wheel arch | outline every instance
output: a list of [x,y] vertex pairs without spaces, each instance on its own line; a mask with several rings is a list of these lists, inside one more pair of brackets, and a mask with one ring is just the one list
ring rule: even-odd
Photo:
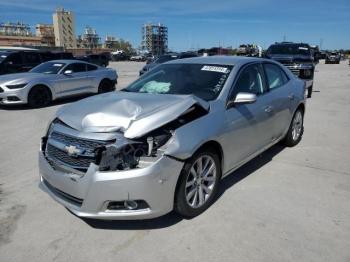
[[300,103],[299,104],[296,108],[296,109],[294,113],[299,109],[301,109],[304,116],[305,112],[305,104],[302,102]]
[[55,98],[54,92],[53,91],[51,87],[51,86],[46,83],[36,83],[32,84],[32,85],[28,91],[27,95],[27,99],[28,101],[28,97],[31,91],[36,87],[44,87],[49,90],[49,91],[51,95],[51,99],[54,100]]
[[200,151],[205,150],[209,150],[214,152],[218,155],[220,162],[220,166],[221,170],[223,170],[224,156],[223,150],[221,144],[218,142],[214,140],[209,140],[204,143],[196,149],[193,155]]
[[113,87],[113,91],[115,87],[115,83],[107,76],[103,76],[103,78],[102,76],[98,83],[97,90],[97,92],[99,92],[100,87],[103,82],[105,81],[109,82],[109,83],[111,86],[114,85]]
[[[186,162],[187,161],[195,155],[196,153],[207,150],[214,152],[218,155],[220,163],[221,175],[222,175],[223,166],[224,160],[224,155],[223,150],[221,145],[218,141],[214,140],[208,140],[200,145],[189,158],[180,161]],[[182,169],[180,174],[177,179],[176,185],[173,197],[174,201],[173,199],[174,207],[176,203],[176,196],[178,192],[180,186],[181,178],[183,169]]]

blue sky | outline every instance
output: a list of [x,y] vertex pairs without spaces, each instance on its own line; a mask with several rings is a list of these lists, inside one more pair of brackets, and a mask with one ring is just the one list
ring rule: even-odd
[[61,6],[68,10],[74,11],[76,19],[76,33],[81,34],[86,25],[94,27],[102,38],[108,34],[131,41],[136,48],[141,42],[141,25],[148,22],[156,23],[161,22],[169,27],[169,47],[176,51],[216,46],[231,46],[236,47],[241,43],[254,43],[259,44],[266,48],[275,41],[282,41],[285,35],[287,41],[301,41],[313,44],[319,44],[321,40],[323,49],[350,49],[350,0],[260,0],[155,0],[151,1],[143,0],[86,0],[82,1],[70,0],[51,1],[47,0],[0,0],[0,22],[15,21],[21,21],[34,25],[38,23],[52,23],[52,14],[56,7]]

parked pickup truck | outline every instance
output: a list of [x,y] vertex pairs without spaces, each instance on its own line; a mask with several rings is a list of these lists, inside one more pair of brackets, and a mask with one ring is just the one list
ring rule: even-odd
[[305,81],[305,88],[307,88],[307,97],[311,98],[313,87],[313,82],[315,66],[315,61],[313,53],[309,45],[304,43],[281,42],[283,43],[275,43],[269,47],[266,53],[266,57],[275,60],[279,62],[285,66],[295,75],[301,79]]

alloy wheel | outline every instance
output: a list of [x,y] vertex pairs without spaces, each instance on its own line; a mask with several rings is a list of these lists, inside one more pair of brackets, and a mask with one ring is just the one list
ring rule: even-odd
[[212,194],[216,182],[217,170],[216,165],[214,160],[211,156],[207,155],[201,155],[193,164],[187,177],[186,181],[185,192],[187,204],[193,208],[198,208],[204,205]]
[[294,117],[292,125],[292,137],[294,141],[298,140],[302,132],[303,120],[302,114],[301,111],[297,111]]

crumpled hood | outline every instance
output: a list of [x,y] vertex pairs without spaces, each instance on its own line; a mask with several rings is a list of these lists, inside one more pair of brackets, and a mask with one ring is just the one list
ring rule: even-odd
[[202,106],[205,110],[209,110],[209,103],[199,98],[192,95],[176,95],[123,92],[113,92],[91,97],[71,104],[63,107],[57,112],[57,117],[66,124],[77,130],[84,132],[108,132],[123,131],[126,138],[136,138],[146,134],[151,131],[174,120],[195,104]]
[[0,84],[5,84],[3,83],[10,84],[18,84],[27,83],[38,78],[38,77],[42,78],[44,77],[49,78],[56,75],[43,74],[39,73],[33,73],[27,72],[29,73],[20,73],[8,74],[0,76]]

